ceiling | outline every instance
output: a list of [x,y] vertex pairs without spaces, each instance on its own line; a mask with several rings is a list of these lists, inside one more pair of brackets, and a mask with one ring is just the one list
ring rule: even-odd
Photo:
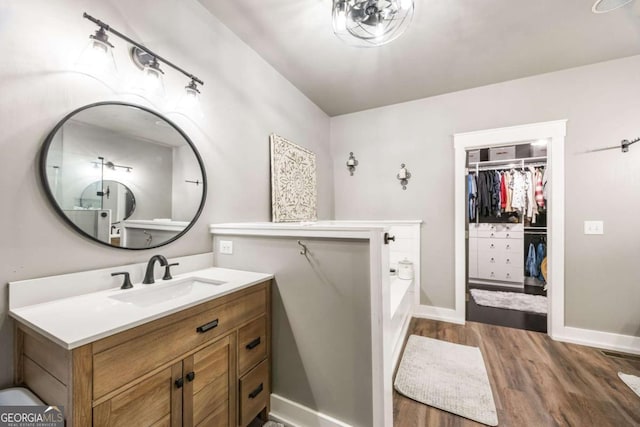
[[403,36],[387,45],[376,48],[356,48],[346,45],[333,35],[330,18],[331,0],[199,0],[204,6],[329,115],[333,116],[588,64],[640,54],[640,18],[633,3],[606,14],[591,13],[592,0],[417,0],[413,22]]

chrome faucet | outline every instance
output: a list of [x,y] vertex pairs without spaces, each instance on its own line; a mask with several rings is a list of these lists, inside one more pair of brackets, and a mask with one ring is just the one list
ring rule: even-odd
[[162,255],[153,255],[149,260],[147,265],[145,274],[144,278],[142,282],[144,284],[151,284],[155,283],[154,276],[154,271],[155,261],[159,261],[160,265],[166,267],[168,263],[167,259]]

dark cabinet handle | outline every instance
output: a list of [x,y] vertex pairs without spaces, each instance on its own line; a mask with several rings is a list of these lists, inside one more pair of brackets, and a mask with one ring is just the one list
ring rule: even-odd
[[390,236],[388,232],[385,232],[384,235],[384,244],[389,244],[389,241],[394,241],[395,243],[395,236]]
[[258,337],[246,345],[246,349],[251,350],[258,346],[261,342],[261,338],[259,337]]
[[253,391],[247,396],[252,399],[253,399],[257,397],[263,390],[263,383],[259,383],[261,384]]
[[207,323],[196,328],[197,333],[203,333],[215,328],[218,326],[218,319],[216,319],[211,322]]
[[186,374],[186,378],[188,382],[192,382],[195,378],[195,371],[194,373],[193,371]]
[[176,380],[175,381],[175,385],[178,389],[183,387],[184,383],[184,379],[182,377]]

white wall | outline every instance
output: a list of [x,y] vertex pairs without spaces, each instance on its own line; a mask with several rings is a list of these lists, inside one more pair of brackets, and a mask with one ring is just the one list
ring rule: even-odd
[[[211,238],[206,225],[217,221],[270,220],[269,160],[268,134],[275,132],[317,153],[319,219],[330,219],[333,214],[332,167],[328,150],[329,118],[195,0],[89,0],[5,0],[0,3],[0,130],[0,198],[4,202],[0,214],[3,231],[0,250],[0,387],[11,382],[12,321],[6,321],[7,282],[144,261],[157,252],[172,257],[211,251]],[[79,106],[103,100],[128,100],[165,111],[165,105],[154,106],[140,98],[116,92],[95,79],[70,71],[72,62],[76,59],[96,27],[81,16],[84,11],[94,15],[205,80],[202,92],[203,117],[194,120],[175,113],[167,115],[190,136],[203,157],[210,185],[205,210],[194,228],[182,238],[166,247],[150,251],[129,251],[101,246],[76,234],[54,213],[41,190],[36,165],[39,149],[47,134],[62,117]],[[129,80],[138,73],[128,58],[125,42],[112,37],[122,80]],[[188,80],[165,66],[168,100],[177,99]]]
[[[640,253],[640,222],[636,220],[640,205],[640,146],[633,146],[629,153],[622,154],[619,149],[594,152],[589,151],[619,144],[620,140],[640,137],[640,98],[637,93],[640,86],[640,56],[627,58],[444,95],[331,118],[331,143],[334,160],[335,219],[423,219],[422,246],[422,304],[448,308],[454,308],[454,247],[453,150],[452,135],[456,133],[560,119],[569,119],[566,146],[566,325],[575,327],[640,336],[640,319],[638,312],[640,297],[640,271],[636,266]],[[583,235],[583,220],[604,219],[605,234],[601,236]],[[403,192],[395,175],[403,162],[412,174],[407,190]],[[360,162],[354,176],[350,176],[345,164],[351,150]]]

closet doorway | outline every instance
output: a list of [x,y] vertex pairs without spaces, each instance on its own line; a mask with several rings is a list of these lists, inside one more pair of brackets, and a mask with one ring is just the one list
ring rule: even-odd
[[548,197],[547,152],[548,139],[520,142],[513,145],[467,150],[466,232],[467,236],[466,320],[539,332],[547,333],[547,220],[550,210]]
[[455,210],[456,318],[462,323],[468,320],[546,332],[552,337],[564,329],[564,141],[567,121],[556,121],[454,135],[455,159]]

